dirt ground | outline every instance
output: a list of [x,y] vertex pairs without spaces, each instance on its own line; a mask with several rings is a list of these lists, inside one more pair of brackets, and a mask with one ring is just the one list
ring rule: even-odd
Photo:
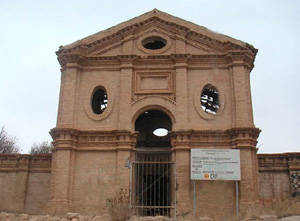
[[[1,212],[0,215],[0,221],[109,221],[111,220],[109,214],[104,214],[100,216],[83,216],[77,213],[68,213],[64,216],[60,216],[38,215],[21,214],[9,213]],[[275,216],[269,215],[271,216],[261,216],[257,219],[253,219],[249,218],[241,220],[242,221],[266,220],[271,221],[300,221],[300,216],[297,216],[287,217],[279,219]],[[133,217],[129,220],[127,221],[173,221],[173,219],[161,216],[156,216],[158,217]],[[204,221],[213,221],[213,219],[208,217],[200,217],[195,220]],[[177,220],[184,221],[191,221],[193,220],[189,219],[180,218]],[[234,220],[232,221],[236,221],[238,220]]]

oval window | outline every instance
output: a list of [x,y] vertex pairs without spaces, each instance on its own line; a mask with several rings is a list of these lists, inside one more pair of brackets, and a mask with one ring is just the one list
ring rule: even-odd
[[98,115],[103,113],[103,112],[107,107],[108,103],[108,99],[106,91],[102,88],[99,88],[95,90],[92,97],[92,101],[91,104],[93,112]]
[[162,137],[166,136],[168,134],[168,130],[164,128],[159,128],[155,130],[154,129],[153,133],[155,136]]
[[219,104],[219,94],[218,90],[211,86],[206,86],[202,92],[200,100],[201,100],[201,105],[203,110],[207,113],[212,114],[216,114],[220,107]]
[[157,50],[162,48],[166,46],[167,42],[166,40],[160,37],[156,36],[150,36],[152,37],[145,38],[142,42],[143,47],[147,49],[153,50]]

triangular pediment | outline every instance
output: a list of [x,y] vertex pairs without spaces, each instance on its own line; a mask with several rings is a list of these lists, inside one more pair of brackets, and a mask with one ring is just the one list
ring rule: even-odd
[[[206,54],[211,53],[221,53],[225,51],[223,46],[219,47],[214,47],[203,42],[199,41],[195,41],[195,39],[187,39],[185,35],[181,36],[177,34],[162,26],[161,21],[152,21],[146,26],[140,28],[140,30],[135,30],[134,34],[128,34],[124,39],[120,40],[115,39],[115,41],[110,44],[104,46],[100,44],[94,47],[89,50],[87,55],[93,56],[108,55],[112,55],[116,53],[122,53],[122,45],[128,42],[136,39],[143,38],[143,36],[148,36],[153,35],[155,36],[160,35],[168,38],[173,41],[177,40],[185,43],[186,47],[186,53]],[[140,51],[136,51],[136,55],[142,52]]]
[[[208,29],[160,11],[156,9],[115,26],[87,37],[68,45],[61,47],[57,54],[59,56],[68,55],[95,56],[110,56],[126,54],[131,54],[142,55],[144,50],[133,50],[129,52],[124,50],[124,45],[131,41],[136,43],[142,36],[151,36],[149,35],[161,36],[179,44],[184,42],[185,52],[187,54],[220,54],[232,51],[247,51],[255,56],[257,50],[253,46],[246,43],[224,35],[211,31]],[[162,54],[175,54],[177,52],[173,43],[173,46],[164,51]]]

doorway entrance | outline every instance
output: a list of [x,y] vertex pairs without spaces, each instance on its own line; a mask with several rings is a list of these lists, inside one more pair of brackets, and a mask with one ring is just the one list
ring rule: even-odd
[[132,196],[131,201],[133,209],[137,215],[146,216],[155,216],[160,215],[167,216],[171,216],[172,211],[175,211],[175,182],[173,182],[175,175],[174,171],[175,169],[171,154],[171,140],[170,135],[168,132],[172,130],[172,122],[168,115],[161,111],[157,110],[149,110],[141,114],[135,122],[135,129],[138,133],[136,148],[136,160],[132,164],[132,181],[131,185],[132,189]]

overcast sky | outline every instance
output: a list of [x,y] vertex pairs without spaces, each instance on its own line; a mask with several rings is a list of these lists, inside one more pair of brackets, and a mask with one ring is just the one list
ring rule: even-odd
[[61,0],[0,0],[0,25],[1,29],[0,40],[0,62],[1,66],[0,77],[0,128],[3,124],[10,135],[18,137],[18,144],[22,149],[22,153],[27,153],[34,142],[51,141],[49,130],[55,126],[57,113],[60,82],[60,67],[55,54],[60,45],[65,45],[140,15],[155,8],[212,30],[252,44],[259,50],[251,76],[252,98],[253,102],[255,125],[262,130],[258,144],[260,153],[291,152],[300,151],[300,145],[298,139],[300,135],[300,28],[300,0],[290,0],[253,0],[249,1],[199,0],[192,1],[186,0],[163,0],[139,1],[121,0],[117,1],[87,0],[81,1],[71,0],[67,1]]

